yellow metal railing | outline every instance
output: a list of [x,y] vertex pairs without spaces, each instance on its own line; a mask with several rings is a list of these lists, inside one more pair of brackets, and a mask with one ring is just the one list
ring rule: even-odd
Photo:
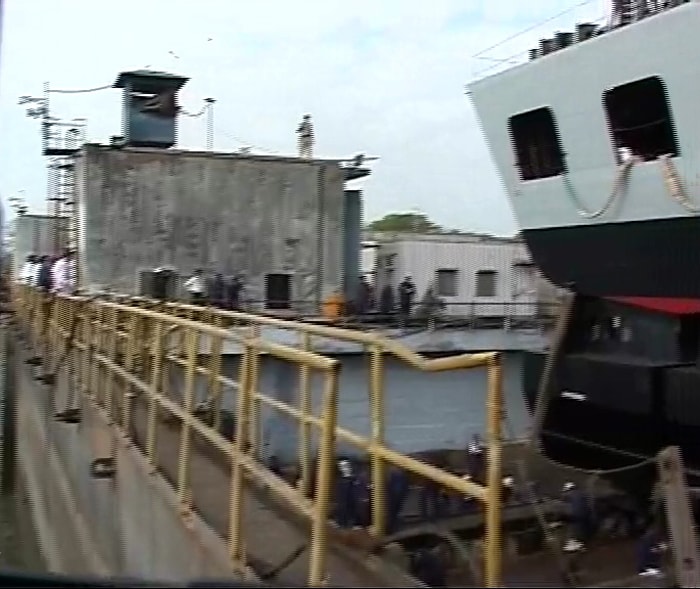
[[[502,376],[499,354],[491,352],[427,359],[395,342],[371,333],[175,303],[161,303],[134,298],[90,299],[83,297],[51,297],[28,287],[16,287],[16,310],[46,368],[58,374],[66,357],[75,362],[73,377],[79,391],[103,410],[109,421],[130,437],[134,398],[144,397],[147,408],[146,442],[143,449],[155,469],[159,412],[165,411],[180,420],[178,469],[175,485],[179,500],[185,509],[192,507],[190,472],[193,432],[231,457],[231,485],[229,543],[233,566],[241,571],[246,558],[242,520],[244,478],[256,479],[312,522],[308,584],[316,587],[324,583],[337,441],[342,440],[366,452],[371,460],[372,499],[372,535],[385,536],[386,466],[391,464],[457,492],[477,498],[485,505],[486,523],[484,584],[489,588],[501,585]],[[384,360],[390,354],[419,370],[429,373],[485,366],[488,372],[487,411],[488,472],[485,487],[388,448],[384,438]],[[360,344],[367,352],[371,428],[369,438],[337,426],[340,362],[314,352],[314,338],[324,338]],[[298,453],[299,483],[295,488],[265,470],[257,460],[261,443],[261,409],[264,405],[296,419],[300,428]],[[259,391],[262,354],[298,365],[299,401],[295,407]],[[236,430],[232,443],[219,434],[221,399],[227,389],[237,391]],[[208,398],[212,401],[213,418],[209,424],[193,415],[198,379],[204,379]],[[297,348],[263,340],[263,328],[285,329],[300,335]],[[237,379],[222,373],[222,359],[226,346],[238,346],[241,354]],[[184,370],[182,403],[173,402],[168,390],[169,371]],[[313,372],[324,375],[321,415],[313,413],[311,377]],[[320,429],[316,486],[312,494],[312,428]],[[206,365],[200,365],[200,357],[206,356]]]

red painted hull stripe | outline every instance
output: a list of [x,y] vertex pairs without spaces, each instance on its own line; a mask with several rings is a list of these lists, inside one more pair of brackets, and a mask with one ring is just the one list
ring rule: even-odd
[[700,299],[688,298],[642,297],[608,297],[612,300],[653,310],[679,315],[700,313]]

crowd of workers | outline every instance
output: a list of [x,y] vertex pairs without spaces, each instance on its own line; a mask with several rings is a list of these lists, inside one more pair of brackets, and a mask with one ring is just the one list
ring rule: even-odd
[[[60,294],[71,294],[75,292],[77,281],[77,266],[74,251],[66,250],[62,254],[54,256],[29,254],[18,275],[18,282],[32,286],[36,286],[50,292]],[[183,285],[190,301],[196,304],[206,304],[225,309],[239,309],[245,287],[245,281],[243,275],[234,275],[227,277],[220,273],[207,276],[202,269],[196,269]],[[417,290],[410,276],[406,276],[398,286],[396,297],[392,286],[388,284],[383,287],[379,301],[376,297],[374,288],[365,277],[360,277],[356,299],[347,303],[355,314],[379,313],[388,315],[397,311],[404,316],[410,316]],[[156,275],[167,275],[167,269],[155,269]]]
[[210,277],[206,277],[202,269],[196,269],[190,277],[186,279],[183,285],[191,302],[195,304],[208,304],[219,308],[235,310],[240,308],[241,300],[245,285],[243,275],[235,275],[227,277],[220,273],[216,273]]
[[18,275],[18,283],[40,288],[48,292],[59,294],[73,294],[76,288],[77,278],[77,269],[75,254],[72,250],[65,250],[61,255],[53,256],[44,255],[40,256],[33,254],[28,255]]
[[[643,577],[661,576],[661,559],[666,547],[661,529],[650,517],[649,513],[627,508],[607,499],[594,497],[572,482],[565,482],[558,499],[563,508],[562,515],[566,530],[565,542],[560,546],[564,554],[576,558],[586,552],[588,545],[602,529],[604,521],[611,525],[610,534],[620,535],[625,525],[625,536],[637,538],[637,573]],[[416,477],[399,468],[388,467],[385,494],[386,505],[385,524],[387,533],[392,534],[400,529],[404,520],[403,512],[413,496],[419,521],[428,522],[480,513],[481,506],[478,499],[449,491],[436,482]],[[334,520],[342,528],[367,527],[371,524],[372,508],[371,475],[368,466],[344,457],[337,461]],[[533,481],[518,481],[507,473],[502,480],[502,500],[505,509],[541,501],[541,495]],[[449,469],[466,479],[482,485],[486,484],[487,459],[484,443],[475,435],[466,450],[466,472]],[[414,574],[431,586],[446,586],[435,551],[426,549],[413,559]],[[442,468],[447,468],[446,464],[433,464]]]
[[[396,290],[388,283],[382,289],[378,300],[373,286],[365,276],[359,277],[357,294],[354,300],[346,301],[346,305],[350,314],[364,315],[372,313],[377,313],[381,315],[389,315],[397,312],[404,316],[409,316],[412,310],[416,293],[416,288],[411,276],[406,276],[401,282]],[[208,304],[222,308],[238,308],[244,287],[244,278],[239,275],[226,278],[220,272],[208,277],[202,269],[196,269],[189,278],[185,279],[183,286],[190,301],[196,304]]]

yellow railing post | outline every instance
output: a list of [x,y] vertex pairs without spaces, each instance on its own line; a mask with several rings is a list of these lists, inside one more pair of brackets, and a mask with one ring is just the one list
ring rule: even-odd
[[[208,397],[211,401],[212,418],[211,423],[215,431],[220,431],[221,419],[221,399],[222,387],[220,379],[221,366],[222,362],[223,340],[221,337],[210,335],[211,341],[209,356],[209,364],[208,368],[209,376],[209,387]],[[221,320],[221,316],[217,315],[214,318],[214,323],[216,327],[220,327]]]
[[323,586],[325,582],[325,572],[328,547],[328,521],[334,481],[336,449],[336,434],[338,405],[339,363],[326,372],[325,384],[323,398],[322,427],[316,491],[312,524],[308,586],[313,587]]
[[488,450],[487,479],[485,567],[485,584],[487,588],[501,587],[502,561],[502,426],[503,406],[502,373],[501,361],[499,355],[495,355],[488,364],[487,433]]
[[236,435],[233,444],[230,505],[229,536],[230,557],[234,563],[240,563],[244,557],[242,549],[243,540],[242,521],[244,494],[244,475],[242,461],[242,456],[245,451],[249,432],[249,419],[251,399],[254,394],[251,383],[253,356],[254,352],[252,346],[246,342],[243,354],[240,359],[238,386]]
[[60,297],[56,297],[54,304],[53,303],[47,330],[45,336],[44,349],[42,352],[42,356],[46,359],[45,366],[49,369],[50,366],[54,365],[56,353],[56,342],[57,344],[56,328],[60,311],[61,299]]
[[153,331],[153,344],[151,348],[151,379],[148,397],[147,440],[146,453],[151,466],[156,467],[156,440],[158,407],[157,396],[160,392],[160,388],[164,361],[164,328],[163,323],[160,319],[156,319]]
[[[109,323],[107,335],[108,347],[108,359],[116,364],[119,340],[118,334],[119,320],[119,311],[117,307],[111,307],[109,315]],[[104,370],[105,388],[105,402],[108,418],[110,424],[114,424],[114,388],[116,376],[114,372],[110,370]]]
[[[95,400],[104,407],[104,399],[106,386],[104,381],[105,375],[105,369],[101,363],[95,361],[94,366],[94,381],[91,386]],[[102,306],[98,307],[96,323],[96,339],[95,350],[100,354],[104,354],[106,350],[105,339],[105,324],[104,317],[108,309]],[[56,306],[58,302],[53,305]]]
[[[250,419],[251,428],[250,432],[251,440],[250,452],[253,457],[261,458],[262,435],[261,414],[261,402],[258,395],[259,379],[260,355],[258,348],[253,345],[250,367],[250,378],[249,385],[252,392],[251,400],[252,404],[252,415]],[[260,325],[252,325],[252,335],[255,340],[259,340],[261,336],[261,332]]]
[[78,388],[82,396],[88,394],[91,374],[91,370],[93,335],[93,306],[88,304],[83,307],[83,318],[82,331],[83,329],[82,341],[85,345],[80,354],[80,365]]
[[[299,408],[301,415],[299,445],[298,453],[299,457],[300,479],[300,491],[304,496],[308,496],[311,478],[310,459],[311,424],[308,418],[312,411],[312,404],[310,382],[310,369],[307,363],[302,363],[299,367]],[[302,332],[302,347],[305,352],[311,351],[311,336],[306,332]]]
[[189,504],[189,482],[191,447],[191,432],[192,412],[194,401],[199,349],[200,333],[194,328],[189,326],[186,330],[186,352],[187,350],[185,377],[184,381],[183,406],[185,417],[181,425],[181,433],[178,463],[178,497],[182,506]]
[[371,347],[370,356],[370,381],[369,385],[371,412],[371,443],[370,447],[372,494],[372,534],[376,537],[382,537],[386,532],[386,485],[385,462],[376,449],[384,446],[384,424],[385,420],[384,409],[384,350],[379,344]]
[[[140,329],[140,317],[134,313],[130,318],[129,323],[124,366],[129,373],[133,373],[135,361],[138,353]],[[131,418],[132,400],[134,395],[132,386],[126,379],[123,384],[122,426],[125,435],[131,436]]]

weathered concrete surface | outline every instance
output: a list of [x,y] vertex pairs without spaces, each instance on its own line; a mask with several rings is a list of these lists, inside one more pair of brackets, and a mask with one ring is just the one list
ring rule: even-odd
[[[53,420],[54,412],[66,408],[65,394],[37,384],[33,379],[29,367],[17,364],[18,397],[17,418],[19,435],[17,440],[20,474],[26,485],[41,552],[50,571],[73,574],[128,575],[176,581],[198,577],[231,577],[230,563],[224,543],[196,514],[186,527],[183,523],[173,491],[162,477],[152,473],[141,454],[122,438],[112,438],[101,416],[87,404],[83,405],[83,421],[77,426]],[[116,460],[117,476],[113,479],[95,479],[90,475],[89,466],[93,459],[109,455],[111,450]]]
[[[249,486],[244,499],[243,531],[247,554],[266,570],[270,570],[280,563],[285,561],[294,550],[302,546],[307,546],[306,550],[281,573],[278,581],[304,587],[308,578],[310,530],[309,522],[280,509],[270,493],[257,493]],[[192,464],[190,475],[194,508],[222,539],[229,536],[229,512],[231,468],[229,459],[220,453],[213,452],[211,447],[200,441],[194,447],[203,452]],[[362,566],[362,555],[354,555],[341,544],[329,551],[327,566],[328,581],[336,586],[351,587],[389,587],[410,585],[395,577],[387,579],[384,575],[376,575],[369,569]],[[158,466],[169,481],[176,481],[177,473],[180,427],[175,424],[160,424],[158,431]],[[134,426],[136,438],[141,441],[145,440],[146,427],[146,410],[145,403],[136,402],[134,417]]]
[[331,291],[343,286],[344,174],[337,162],[316,160],[306,161],[295,159],[138,148],[112,149],[106,146],[88,145],[81,152],[77,166],[77,187],[80,206],[81,254],[85,271],[85,286],[127,293],[134,293],[138,270],[170,265],[185,275],[197,267],[226,274],[245,273],[247,286],[246,298],[257,301],[264,300],[264,276],[268,273],[291,274],[291,299],[309,305],[308,313]]

